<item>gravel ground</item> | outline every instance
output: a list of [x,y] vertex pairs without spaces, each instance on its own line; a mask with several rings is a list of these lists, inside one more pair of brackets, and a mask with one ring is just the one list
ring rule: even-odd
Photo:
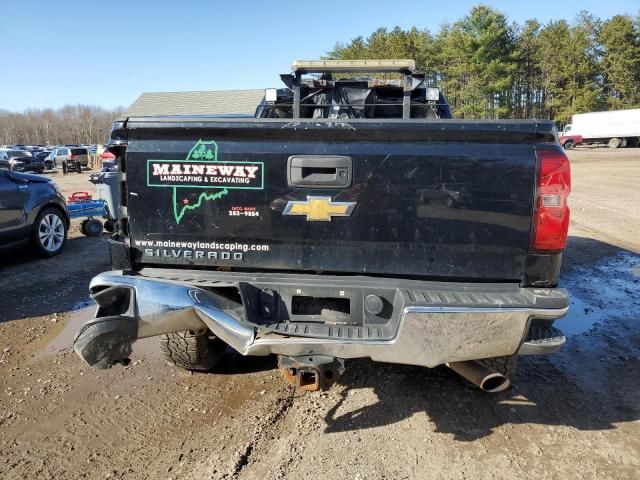
[[[562,325],[569,334],[568,345],[553,357],[521,358],[516,387],[504,394],[490,395],[466,388],[447,368],[427,369],[352,361],[338,384],[328,392],[298,393],[283,381],[273,359],[241,357],[230,352],[214,374],[191,374],[177,369],[163,361],[154,338],[136,343],[131,365],[100,372],[87,368],[69,349],[78,326],[91,315],[86,291],[90,277],[108,268],[105,238],[82,238],[75,224],[66,251],[58,257],[44,262],[18,252],[0,257],[3,296],[0,307],[0,479],[44,478],[209,479],[316,478],[344,479],[539,478],[640,478],[640,384],[640,149],[579,148],[571,152],[573,179],[571,235],[563,266],[562,283],[572,293],[572,310]],[[79,190],[94,190],[84,175],[55,176],[66,194]]]

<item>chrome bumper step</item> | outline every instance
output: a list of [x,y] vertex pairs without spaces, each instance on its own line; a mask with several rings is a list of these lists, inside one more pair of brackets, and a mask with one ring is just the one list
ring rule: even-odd
[[566,338],[562,332],[562,331],[554,327],[543,327],[531,327],[525,340],[518,353],[521,355],[537,355],[554,353],[560,349],[566,342]]

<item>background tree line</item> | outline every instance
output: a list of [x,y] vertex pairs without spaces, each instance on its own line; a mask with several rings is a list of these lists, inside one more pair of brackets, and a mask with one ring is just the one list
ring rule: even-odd
[[112,122],[124,112],[123,106],[113,110],[108,110],[97,106],[79,105],[68,105],[56,110],[50,109],[38,110],[32,109],[19,113],[0,111],[0,144],[25,144],[29,145],[48,144],[54,145],[71,143],[100,144],[106,142],[110,131]]
[[617,15],[604,21],[583,10],[571,24],[565,20],[552,21],[542,26],[535,18],[520,25],[510,22],[504,14],[487,6],[475,6],[468,15],[452,24],[444,24],[436,34],[416,28],[405,30],[398,27],[390,31],[384,28],[378,29],[367,38],[358,37],[345,44],[338,43],[327,58],[338,59],[414,58],[418,70],[427,73],[434,86],[439,86],[447,97],[455,116],[459,118],[549,118],[565,124],[574,113],[602,110],[640,107],[640,17]]
[[[525,21],[522,25],[512,22],[501,12],[486,6],[476,6],[463,18],[451,24],[444,24],[436,34],[416,28],[405,30],[397,27],[390,31],[384,28],[378,29],[367,38],[358,37],[345,44],[338,43],[327,57],[339,59],[411,58],[416,60],[417,69],[428,74],[433,84],[443,90],[457,118],[549,118],[565,124],[574,113],[612,109],[640,107],[640,16],[618,15],[604,21],[583,11],[570,23],[565,20],[552,21],[544,25],[533,19]],[[30,110],[20,113],[0,111],[0,144],[16,143],[31,144],[101,143],[106,140],[113,120],[123,113],[123,107],[112,110],[86,105],[67,106],[59,109]]]

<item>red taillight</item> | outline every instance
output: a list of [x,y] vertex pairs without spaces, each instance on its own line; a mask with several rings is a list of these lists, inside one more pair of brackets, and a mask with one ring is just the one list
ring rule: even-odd
[[556,251],[564,249],[567,240],[570,212],[567,203],[567,198],[571,189],[570,166],[569,160],[563,152],[554,150],[536,150],[538,172],[531,246],[534,251]]

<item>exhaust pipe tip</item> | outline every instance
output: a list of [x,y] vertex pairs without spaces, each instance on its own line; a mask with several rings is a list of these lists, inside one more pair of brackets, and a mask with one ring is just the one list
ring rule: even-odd
[[479,362],[474,360],[448,363],[445,365],[470,382],[486,392],[493,393],[498,393],[508,389],[511,383],[509,379],[500,373],[490,369]]
[[484,378],[479,387],[484,391],[491,393],[497,393],[506,390],[511,384],[510,380],[506,377],[499,373],[496,372]]

